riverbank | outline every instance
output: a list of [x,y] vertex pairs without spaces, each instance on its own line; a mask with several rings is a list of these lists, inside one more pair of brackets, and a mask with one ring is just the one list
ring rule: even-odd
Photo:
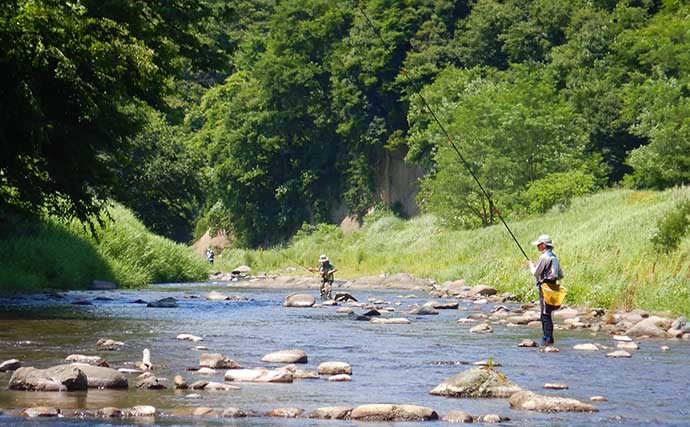
[[[530,257],[536,259],[539,253],[528,243],[543,233],[551,234],[556,244],[555,250],[565,271],[564,285],[569,289],[568,303],[594,307],[672,311],[676,314],[690,315],[690,257],[690,239],[687,235],[681,241],[678,249],[667,254],[658,252],[649,238],[661,215],[672,209],[677,201],[690,194],[686,188],[661,192],[621,190],[611,190],[574,200],[569,208],[510,222],[510,226]],[[536,294],[525,260],[502,226],[494,226],[477,230],[450,230],[429,214],[406,221],[387,214],[366,219],[361,230],[346,235],[335,226],[323,225],[300,232],[286,247],[269,250],[228,250],[216,258],[216,270],[230,271],[239,265],[248,265],[256,272],[264,271],[271,275],[296,274],[305,267],[316,267],[318,254],[327,253],[338,269],[337,278],[344,279],[385,274],[409,273],[417,277],[427,277],[439,283],[463,279],[469,284],[486,284],[505,292],[511,292],[524,301],[535,300]]]
[[122,288],[140,287],[156,282],[204,280],[208,274],[208,264],[187,247],[153,234],[127,209],[117,205],[109,209],[109,218],[104,218],[103,226],[96,225],[94,235],[78,222],[66,223],[49,218],[14,216],[0,227],[0,292],[35,291],[46,289],[84,289],[94,280],[114,282]]

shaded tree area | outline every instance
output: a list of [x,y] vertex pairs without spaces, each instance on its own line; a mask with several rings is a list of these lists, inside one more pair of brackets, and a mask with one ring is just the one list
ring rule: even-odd
[[291,0],[94,1],[12,0],[0,5],[0,214],[17,208],[90,222],[109,199],[128,205],[153,231],[187,242],[197,221],[228,230],[238,245],[256,247],[285,241],[305,223],[327,222],[335,205],[344,204],[352,215],[362,218],[376,202],[376,177],[387,153],[401,153],[428,172],[420,184],[419,205],[454,227],[475,227],[494,223],[493,209],[477,189],[416,94],[423,93],[505,215],[516,216],[567,206],[570,198],[609,185],[661,188],[687,183],[690,173],[690,39],[690,4],[681,0],[466,0],[369,0],[365,1]]

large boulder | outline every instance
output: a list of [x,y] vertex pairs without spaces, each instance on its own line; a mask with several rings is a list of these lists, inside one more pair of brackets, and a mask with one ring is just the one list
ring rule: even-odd
[[494,288],[486,285],[476,285],[471,288],[468,293],[468,296],[472,297],[479,296],[489,296],[496,295],[498,291]]
[[272,383],[292,383],[294,378],[292,374],[286,370],[271,370],[258,368],[256,369],[237,369],[229,370],[226,372],[224,377],[226,381],[245,382]]
[[77,367],[69,365],[60,365],[46,369],[38,369],[31,367],[22,367],[15,371],[10,379],[8,387],[11,390],[34,391],[65,391],[86,390],[88,387],[88,380],[86,375],[82,370]]
[[200,360],[199,365],[202,367],[206,367],[214,369],[238,369],[242,367],[239,364],[233,360],[226,357],[219,353],[201,353],[200,356]]
[[670,319],[663,318],[656,316],[651,316],[638,322],[631,328],[626,331],[626,335],[633,337],[640,337],[645,336],[653,338],[666,338],[667,336],[666,330],[668,330],[671,325]]
[[273,363],[307,363],[308,359],[307,354],[303,350],[295,349],[291,349],[287,350],[283,350],[270,353],[265,355],[261,360],[262,362]]
[[431,408],[413,405],[376,404],[368,404],[356,407],[350,414],[349,418],[353,420],[364,421],[425,421],[438,419],[437,413]]
[[284,302],[283,307],[312,307],[316,302],[314,297],[308,294],[293,293],[287,296]]
[[336,419],[341,420],[345,419],[349,416],[353,409],[352,407],[335,406],[333,407],[324,407],[316,409],[311,412],[307,415],[308,418],[321,419]]
[[505,398],[509,397],[514,393],[521,390],[521,388],[508,380],[503,374],[493,369],[477,367],[464,371],[449,378],[434,388],[429,393],[433,395],[462,398]]
[[517,409],[538,411],[543,412],[595,412],[599,409],[590,404],[579,401],[575,399],[553,396],[547,396],[539,395],[529,391],[519,391],[511,396],[509,400],[510,406]]
[[105,367],[95,366],[79,363],[71,364],[84,372],[87,377],[88,388],[111,389],[124,389],[128,388],[128,381],[124,374],[114,369]]

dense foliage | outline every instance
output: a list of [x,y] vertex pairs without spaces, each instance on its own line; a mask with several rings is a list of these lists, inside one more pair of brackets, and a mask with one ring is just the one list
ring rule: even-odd
[[[195,222],[229,231],[239,245],[260,246],[282,241],[308,223],[328,222],[334,208],[344,204],[350,214],[361,217],[380,201],[377,180],[387,155],[402,153],[427,172],[420,185],[419,205],[456,228],[494,224],[496,206],[508,218],[568,206],[570,198],[613,184],[659,189],[687,183],[690,176],[690,6],[686,0],[368,0],[364,1],[294,0],[93,1],[9,0],[0,7],[0,215],[15,207],[87,221],[109,197],[127,205],[153,230],[181,241],[190,239]],[[491,205],[480,193],[428,112],[420,93],[438,116],[493,199]]]

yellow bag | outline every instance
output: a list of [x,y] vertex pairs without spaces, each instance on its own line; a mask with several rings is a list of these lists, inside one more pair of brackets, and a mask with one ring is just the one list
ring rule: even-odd
[[541,286],[542,295],[545,303],[549,305],[558,307],[561,306],[564,300],[568,290],[564,287],[557,284],[553,284],[543,283]]

